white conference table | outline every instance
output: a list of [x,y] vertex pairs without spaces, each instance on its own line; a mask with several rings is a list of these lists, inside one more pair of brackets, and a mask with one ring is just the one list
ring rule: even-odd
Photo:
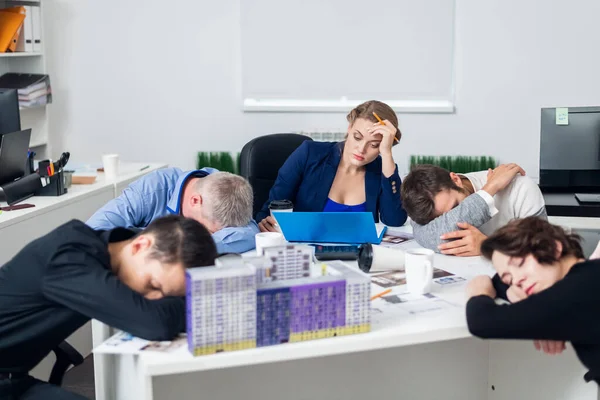
[[[35,207],[19,210],[7,211],[0,213],[0,267],[9,260],[29,242],[49,232],[60,225],[73,219],[87,220],[97,210],[109,201],[121,194],[124,189],[133,181],[148,173],[167,166],[163,163],[141,163],[121,162],[117,179],[113,181],[107,181],[102,173],[98,173],[95,183],[86,185],[72,185],[68,190],[67,194],[60,196],[32,196],[21,203],[35,204]],[[92,346],[91,324],[87,324],[67,339],[84,356],[90,354]],[[41,379],[47,379],[54,362],[53,352],[32,371],[32,375]],[[0,202],[0,206],[6,206],[6,203]]]
[[[434,295],[458,305],[443,312],[424,313],[373,324],[370,333],[273,346],[207,356],[193,357],[188,351],[179,351],[173,354],[147,353],[136,355],[101,355],[111,367],[105,378],[104,396],[96,399],[136,399],[155,400],[172,398],[183,399],[213,398],[224,399],[318,399],[362,399],[373,396],[396,399],[539,399],[598,399],[598,390],[595,384],[585,384],[582,377],[585,371],[570,348],[563,355],[552,357],[536,352],[531,342],[513,341],[482,341],[471,336],[466,326],[464,285],[435,286]],[[435,266],[468,279],[479,274],[492,274],[491,265],[479,257],[462,258],[435,255]]]

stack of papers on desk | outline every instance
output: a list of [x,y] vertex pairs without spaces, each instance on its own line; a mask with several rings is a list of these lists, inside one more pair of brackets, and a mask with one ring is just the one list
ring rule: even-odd
[[41,74],[7,73],[0,77],[0,88],[5,89],[17,89],[20,108],[30,108],[43,106],[52,102],[51,86],[49,76]]

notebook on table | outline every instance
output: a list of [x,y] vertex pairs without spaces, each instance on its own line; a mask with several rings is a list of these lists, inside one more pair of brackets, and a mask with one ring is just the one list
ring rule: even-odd
[[380,244],[387,227],[375,224],[372,213],[368,212],[274,212],[273,215],[276,219],[286,240],[290,242],[333,243],[358,244],[367,243]]

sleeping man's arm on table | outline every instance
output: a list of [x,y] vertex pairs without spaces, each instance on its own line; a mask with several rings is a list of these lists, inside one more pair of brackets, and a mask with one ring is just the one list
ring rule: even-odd
[[166,297],[156,300],[147,299],[124,284],[110,271],[102,266],[94,256],[87,252],[84,244],[78,247],[71,246],[57,253],[50,262],[48,270],[44,277],[42,287],[44,296],[51,300],[83,315],[92,318],[141,338],[151,340],[169,340],[185,329],[185,297]]
[[[493,197],[500,191],[505,189],[518,174],[525,175],[525,171],[515,163],[499,165],[495,170],[488,170],[487,181],[483,188],[465,199],[458,206],[426,225],[429,232],[419,232],[421,242],[417,239],[422,246],[430,248],[436,251],[440,250],[443,254],[463,256],[474,256],[480,254],[480,245],[486,237],[477,228],[490,219],[498,212],[495,206]],[[487,214],[484,208],[481,201],[487,203]],[[451,242],[440,244],[442,240],[452,240]],[[461,210],[455,214],[451,214],[457,209]],[[460,208],[467,202],[465,209]],[[441,222],[437,219],[444,217]],[[426,233],[428,238],[424,239]],[[414,237],[417,238],[417,232]]]
[[448,241],[444,240],[440,236],[460,229],[459,223],[467,223],[475,227],[481,226],[492,218],[492,211],[488,203],[481,194],[478,192],[469,196],[456,207],[450,211],[441,215],[425,225],[421,225],[411,222],[413,227],[413,233],[416,241],[423,247],[439,252],[438,246]]

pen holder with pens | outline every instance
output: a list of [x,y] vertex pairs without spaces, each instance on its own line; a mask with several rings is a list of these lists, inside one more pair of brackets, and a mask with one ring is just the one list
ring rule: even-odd
[[62,170],[57,173],[51,176],[47,177],[47,184],[36,191],[34,195],[41,196],[60,196],[66,194],[68,190],[67,190],[65,178],[66,176]]
[[38,173],[42,181],[42,187],[35,192],[35,195],[42,196],[60,196],[66,194],[68,190],[67,189],[66,175],[64,169],[65,166],[68,162],[70,155],[68,152],[64,152],[58,161],[52,162],[49,160],[39,161]]
[[69,159],[70,153],[64,152],[58,161],[52,162],[49,160],[40,161],[38,171],[29,174],[25,173],[22,177],[14,181],[5,184],[0,187],[0,201],[5,201],[10,205],[18,203],[34,195],[45,196],[60,196],[67,192],[63,170]]

